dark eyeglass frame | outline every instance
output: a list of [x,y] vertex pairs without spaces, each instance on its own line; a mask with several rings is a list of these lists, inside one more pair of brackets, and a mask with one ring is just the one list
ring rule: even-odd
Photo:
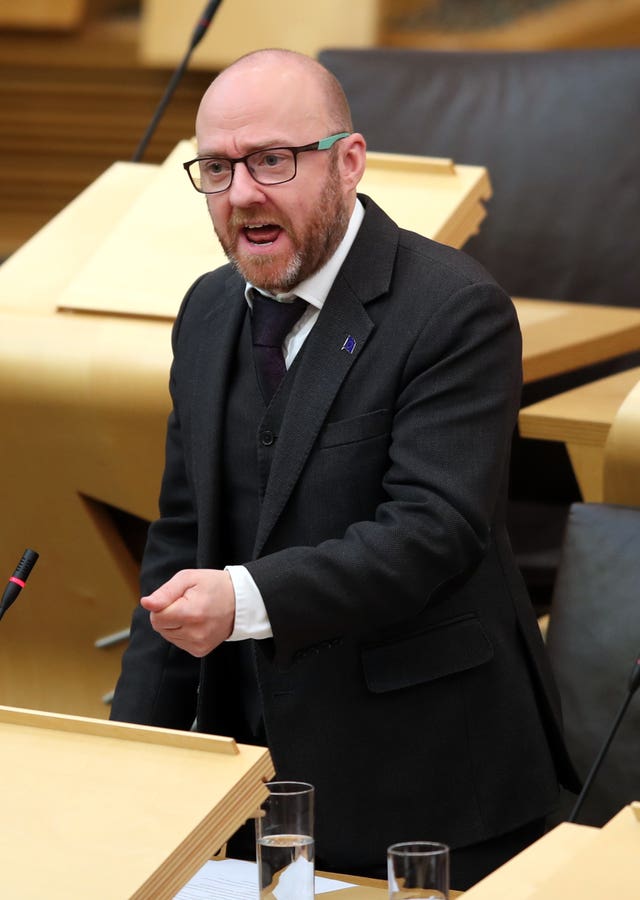
[[[293,180],[297,174],[297,157],[299,153],[314,151],[328,150],[338,141],[350,136],[351,132],[341,132],[329,136],[313,143],[295,147],[270,147],[254,151],[244,156],[236,158],[209,155],[197,157],[182,164],[192,185],[199,193],[208,194],[222,193],[230,188],[232,184],[236,165],[244,162],[251,177],[260,185],[269,186],[286,183]],[[254,156],[281,150],[290,151],[293,155],[294,170],[291,176],[280,181],[273,181],[263,182],[257,178],[248,161]],[[190,168],[193,164],[211,160],[219,160],[230,164],[229,182],[224,188],[208,191],[198,187],[191,173]]]

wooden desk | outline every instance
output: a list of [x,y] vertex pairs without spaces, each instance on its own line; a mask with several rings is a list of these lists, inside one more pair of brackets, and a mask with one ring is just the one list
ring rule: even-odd
[[640,309],[533,299],[513,298],[523,335],[523,373],[525,383],[556,375],[640,349]]
[[[340,897],[349,898],[353,900],[387,900],[388,896],[388,883],[384,880],[375,879],[325,872],[316,872],[317,875],[329,878],[334,878],[357,885],[364,889],[361,891],[357,891],[351,888],[343,891],[333,891],[327,894],[327,898]],[[449,895],[450,900],[454,900],[463,896],[463,892],[454,890],[450,890]]]
[[[564,822],[554,828],[463,894],[452,891],[449,896],[481,900],[565,900],[576,897],[586,900],[599,900],[604,896],[614,897],[618,900],[638,900],[638,841],[640,837],[640,802],[634,802],[624,808],[602,828]],[[341,890],[326,894],[327,898],[359,900],[387,900],[383,882],[371,882],[382,887],[368,887]],[[344,881],[357,880],[339,875]]]
[[274,766],[267,748],[238,744],[230,738],[174,730],[0,707],[0,760],[7,777],[3,785],[0,896],[14,900],[45,897],[49,900],[90,897],[94,900],[170,900],[206,861],[212,848],[219,847],[269,796],[264,782],[274,776]]
[[519,416],[519,428],[521,436],[563,442],[566,446],[584,501],[601,503],[604,499],[603,480],[605,446],[611,425],[620,406],[629,392],[640,379],[640,367],[601,379],[539,402],[521,410]]
[[640,446],[640,379],[627,395],[618,409],[608,435],[604,453],[603,476],[603,499],[606,503],[640,507],[640,454],[637,450]]

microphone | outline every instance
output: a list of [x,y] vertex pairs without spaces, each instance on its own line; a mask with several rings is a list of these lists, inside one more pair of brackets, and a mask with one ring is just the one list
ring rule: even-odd
[[640,653],[638,653],[634,662],[628,679],[627,692],[605,741],[585,781],[577,801],[567,820],[569,822],[575,822],[578,813],[581,808],[595,778],[603,762],[610,745],[621,723],[631,698],[640,686]]
[[37,560],[40,555],[35,551],[30,549],[26,549],[6,587],[0,602],[0,619],[17,598]]
[[205,34],[222,0],[212,0],[207,5],[195,27],[192,36],[189,51],[192,52]]
[[194,29],[186,52],[182,60],[174,72],[162,98],[145,133],[132,157],[133,162],[140,161],[149,142],[187,66],[193,52],[206,33],[217,10],[222,0],[209,0]]

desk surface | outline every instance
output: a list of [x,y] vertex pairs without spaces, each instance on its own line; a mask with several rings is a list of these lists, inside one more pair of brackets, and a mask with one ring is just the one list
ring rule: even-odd
[[533,299],[513,298],[523,335],[523,375],[526,383],[572,370],[640,349],[640,309]]
[[[388,900],[388,886],[387,881],[383,880],[324,872],[316,872],[316,874],[322,876],[330,878],[338,878],[342,881],[357,885],[363,888],[362,892],[351,889],[343,891],[332,892],[327,894],[327,898],[338,897],[352,898],[352,900]],[[449,895],[449,900],[454,900],[463,896],[463,892],[454,890],[450,890]]]
[[519,416],[519,430],[523,437],[564,442],[567,448],[584,500],[592,502],[603,501],[603,479],[605,446],[611,426],[620,406],[627,395],[640,379],[640,368],[633,368],[546,399],[521,410]]
[[[566,372],[640,349],[640,309],[634,309],[586,304],[515,298],[515,304],[523,336],[523,373],[525,383]],[[539,402],[519,411],[519,430],[522,437],[556,441],[565,443],[584,501],[601,502],[604,498],[604,448],[611,425],[622,402],[640,378],[640,368],[635,368],[585,385]]]

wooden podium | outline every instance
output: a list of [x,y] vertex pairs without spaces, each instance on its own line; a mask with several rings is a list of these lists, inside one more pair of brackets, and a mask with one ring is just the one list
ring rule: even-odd
[[[27,546],[39,551],[40,559],[23,594],[2,620],[0,631],[0,704],[106,718],[133,607],[138,601],[139,533],[155,516],[163,459],[165,422],[169,407],[170,330],[182,297],[195,278],[224,262],[201,195],[191,188],[180,163],[195,155],[190,141],[181,142],[162,165],[117,162],[0,267],[0,409],[3,425],[3,465],[0,479],[3,513],[0,523],[0,570],[8,578]],[[363,186],[399,223],[460,247],[478,227],[490,189],[485,169],[454,165],[451,161],[371,155]]]
[[601,829],[570,823],[562,823],[486,878],[464,893],[464,900],[601,900],[605,897],[614,900],[637,900],[640,893],[640,803],[635,802],[625,807]]
[[266,748],[238,745],[228,738],[39,713],[0,706],[0,757],[3,763],[2,834],[0,838],[0,893],[11,900],[51,900],[90,897],[94,900],[169,900],[258,808],[268,794],[263,783],[275,774]]

